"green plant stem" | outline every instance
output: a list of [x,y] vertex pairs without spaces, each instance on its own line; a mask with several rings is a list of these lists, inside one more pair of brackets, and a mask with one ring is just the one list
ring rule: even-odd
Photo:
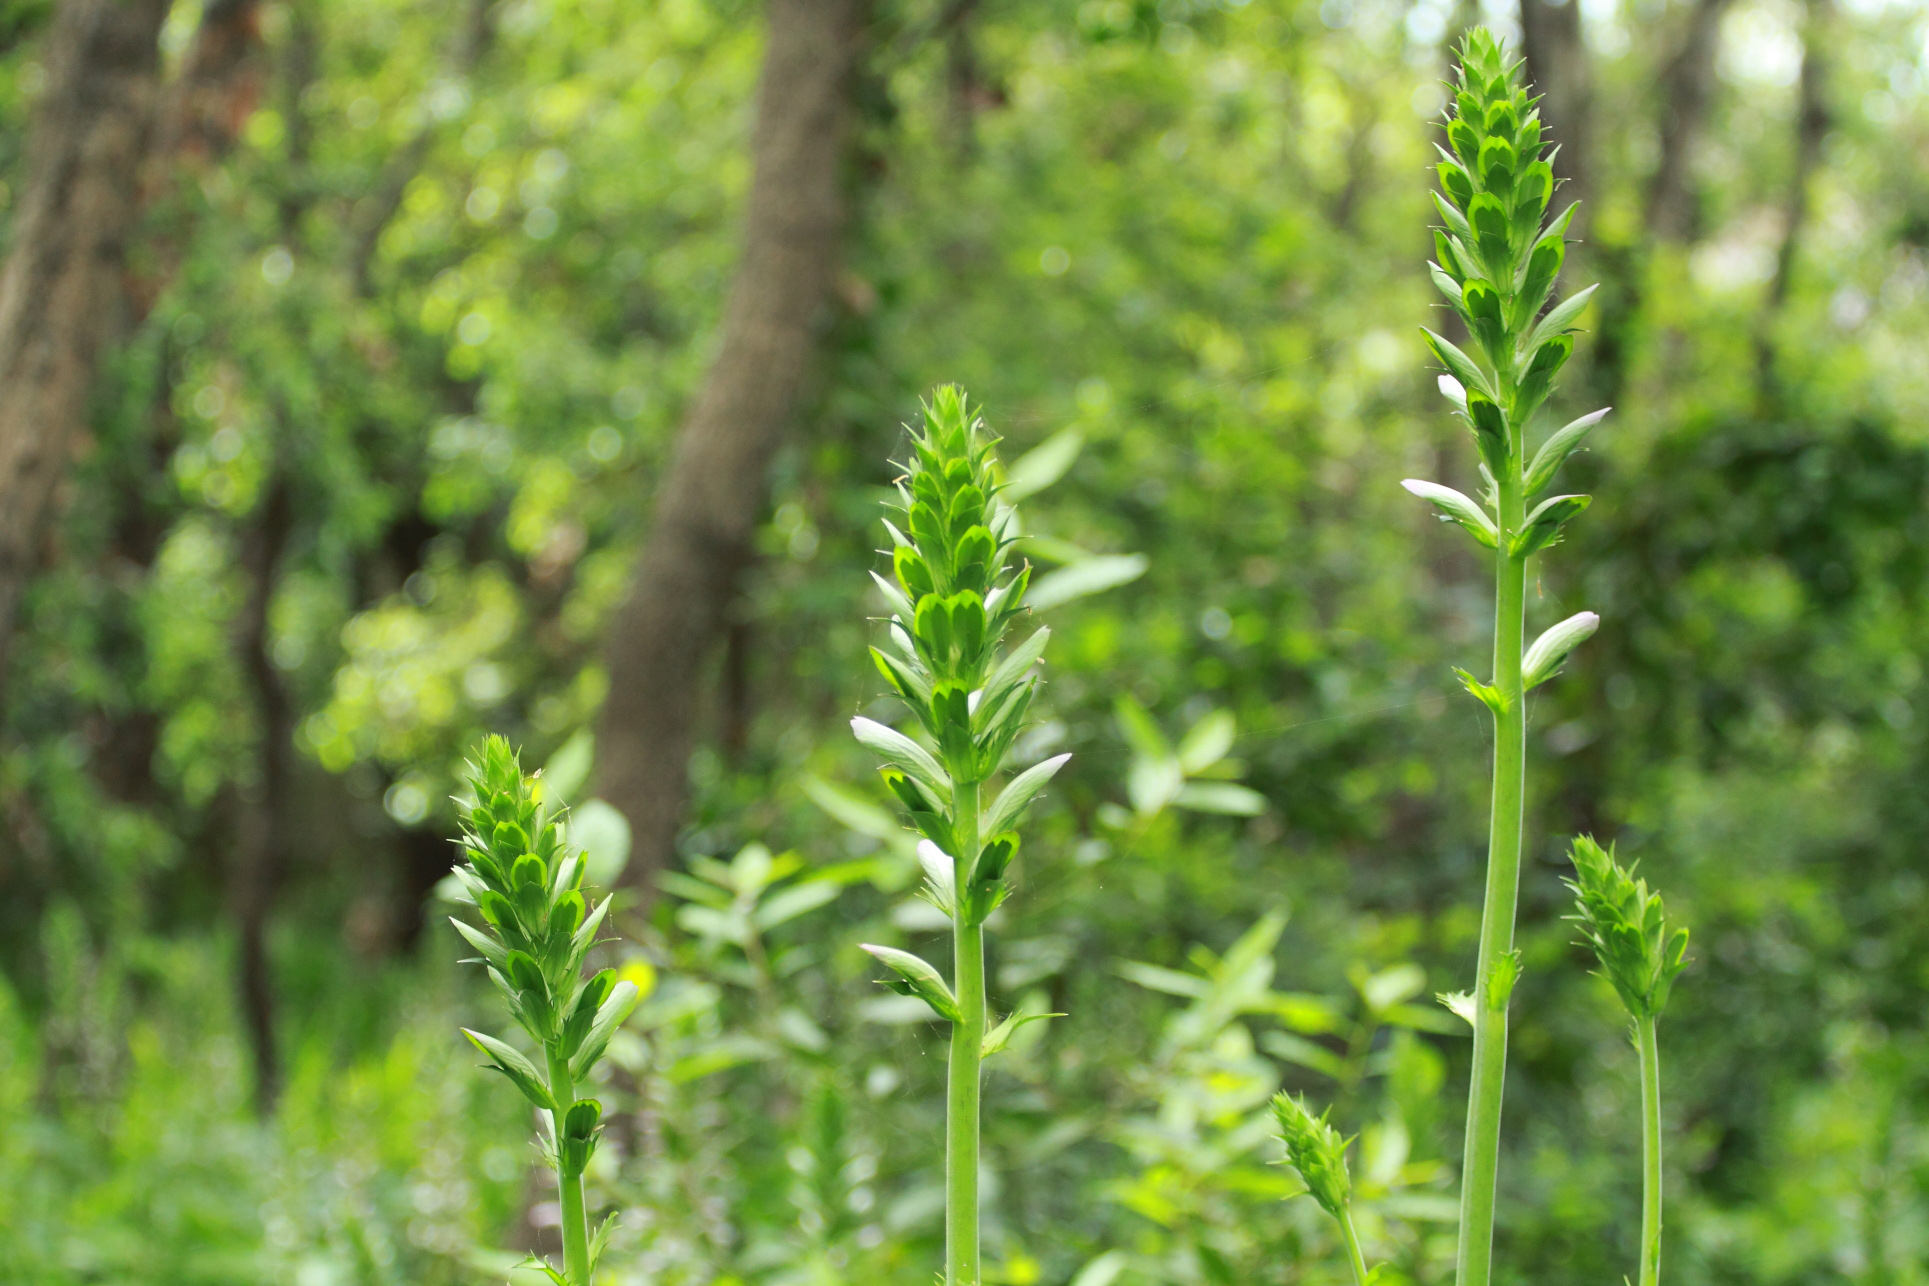
[[1639,1286],[1658,1286],[1661,1240],[1662,1196],[1662,1144],[1660,1114],[1660,1075],[1656,1019],[1651,1016],[1637,1020],[1636,1042],[1640,1065],[1643,1138],[1643,1188],[1641,1260],[1639,1271]]
[[979,1286],[979,1171],[982,1044],[987,1024],[982,925],[968,923],[965,911],[965,882],[978,848],[978,783],[959,783],[954,788],[955,826],[958,850],[954,926],[955,963],[954,990],[963,1019],[953,1025],[948,1067],[947,1106],[946,1214],[947,1286]]
[[558,1155],[558,1178],[562,1236],[566,1275],[573,1286],[589,1286],[589,1238],[583,1178],[581,1174],[570,1175],[563,1172],[561,1130],[563,1116],[574,1101],[574,1089],[566,1059],[560,1056],[559,1050],[553,1048],[548,1051],[549,1088],[559,1107],[553,1117],[551,1136]]
[[1350,1207],[1343,1207],[1338,1219],[1349,1254],[1349,1260],[1357,1286],[1367,1286],[1368,1272],[1362,1250],[1352,1217]]
[[1525,561],[1510,554],[1510,539],[1523,525],[1524,505],[1517,452],[1499,486],[1500,545],[1496,560],[1497,587],[1494,680],[1504,705],[1497,714],[1489,855],[1475,991],[1476,1017],[1472,1076],[1463,1159],[1456,1286],[1487,1286],[1490,1276],[1507,1038],[1506,997],[1495,997],[1490,985],[1498,960],[1513,950],[1523,822],[1526,716],[1522,678],[1524,631]]

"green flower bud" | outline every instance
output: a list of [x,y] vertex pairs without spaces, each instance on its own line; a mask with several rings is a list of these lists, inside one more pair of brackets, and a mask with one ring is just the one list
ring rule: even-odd
[[1327,1121],[1325,1112],[1315,1118],[1303,1102],[1281,1092],[1272,1100],[1280,1137],[1286,1148],[1288,1161],[1300,1175],[1317,1203],[1335,1218],[1343,1218],[1350,1199],[1350,1181],[1344,1156],[1351,1140],[1343,1137]]

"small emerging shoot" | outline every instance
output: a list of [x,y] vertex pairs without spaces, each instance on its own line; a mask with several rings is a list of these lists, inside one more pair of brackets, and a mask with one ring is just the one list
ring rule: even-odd
[[1616,860],[1612,848],[1603,850],[1590,836],[1576,838],[1570,852],[1577,878],[1566,882],[1576,895],[1577,914],[1573,916],[1632,1022],[1633,1038],[1640,1064],[1643,1154],[1643,1212],[1639,1286],[1657,1286],[1661,1251],[1662,1153],[1657,1022],[1666,1006],[1675,980],[1687,965],[1688,930],[1683,926],[1670,930],[1661,896]]
[[543,1153],[558,1173],[565,1269],[536,1264],[557,1286],[588,1286],[612,1223],[607,1220],[592,1238],[585,1204],[583,1176],[602,1132],[600,1101],[575,1096],[640,998],[637,987],[608,968],[586,979],[582,969],[610,904],[608,897],[591,909],[582,890],[584,854],[568,850],[559,818],[545,811],[506,739],[491,735],[468,771],[476,803],[461,816],[466,862],[454,871],[464,901],[475,905],[484,923],[481,928],[453,919],[544,1061],[540,1068],[514,1046],[467,1028],[463,1033],[548,1121]]

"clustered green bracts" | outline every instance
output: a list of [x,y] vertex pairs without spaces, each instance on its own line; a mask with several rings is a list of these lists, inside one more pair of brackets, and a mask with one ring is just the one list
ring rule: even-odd
[[1314,1117],[1302,1099],[1280,1093],[1273,1098],[1274,1113],[1289,1162],[1301,1176],[1314,1200],[1340,1224],[1357,1286],[1366,1286],[1368,1274],[1350,1210],[1351,1185],[1345,1155],[1352,1140],[1343,1136],[1327,1122],[1327,1113]]
[[[1461,681],[1492,713],[1496,733],[1490,840],[1476,981],[1470,992],[1444,999],[1474,1026],[1474,1050],[1462,1171],[1457,1286],[1486,1286],[1490,1280],[1509,1004],[1522,965],[1514,944],[1525,801],[1526,693],[1557,674],[1568,655],[1599,628],[1594,612],[1577,612],[1524,647],[1526,569],[1591,502],[1586,495],[1541,496],[1607,413],[1604,408],[1542,435],[1540,414],[1574,348],[1574,326],[1595,290],[1590,286],[1549,307],[1564,263],[1573,205],[1549,217],[1556,185],[1535,99],[1490,32],[1476,28],[1463,43],[1437,173],[1434,282],[1471,340],[1472,354],[1438,332],[1423,332],[1443,370],[1440,389],[1474,438],[1482,486],[1479,500],[1437,482],[1409,479],[1402,484],[1492,553],[1497,581],[1493,676],[1486,682],[1460,670]],[[1685,933],[1664,941],[1660,902],[1587,839],[1574,847],[1583,925],[1633,1017],[1642,1054],[1645,1148],[1642,1286],[1653,1286],[1658,1272],[1660,1189],[1658,1079],[1652,1024],[1683,961]],[[1343,1139],[1291,1100],[1281,1098],[1278,1115],[1290,1162],[1345,1231],[1357,1274],[1364,1271],[1349,1213]],[[1544,437],[1530,458],[1529,436]]]
[[885,946],[864,947],[894,972],[891,987],[922,999],[952,1027],[947,1096],[946,1280],[952,1286],[979,1284],[978,1175],[981,1061],[1004,1047],[1017,1027],[1044,1015],[1013,1015],[988,1032],[982,925],[1009,893],[1009,871],[1020,842],[1013,828],[1034,797],[1070,756],[1052,758],[1017,775],[981,813],[981,789],[998,770],[1025,721],[1039,680],[1035,671],[1049,634],[1042,628],[1002,656],[1003,637],[1022,610],[1030,567],[1013,563],[1011,514],[1000,502],[993,438],[954,385],[936,390],[911,441],[912,454],[898,487],[904,527],[885,521],[893,543],[891,579],[873,575],[892,611],[887,646],[871,653],[891,689],[908,705],[937,751],[868,718],[852,720],[857,739],[885,760],[884,781],[923,839],[918,851],[927,879],[923,894],[950,918],[954,937],[953,985],[922,958]]
[[1661,1251],[1662,1147],[1660,1116],[1660,1079],[1657,1022],[1667,1004],[1674,982],[1687,964],[1688,929],[1669,929],[1661,896],[1617,861],[1611,847],[1604,851],[1589,835],[1576,838],[1570,852],[1577,878],[1567,882],[1577,897],[1577,923],[1630,1018],[1640,1067],[1643,1153],[1643,1213],[1639,1286],[1657,1286]]
[[476,802],[461,814],[465,863],[454,871],[464,901],[474,904],[486,924],[480,928],[452,919],[506,999],[512,1015],[543,1054],[543,1069],[503,1041],[466,1029],[464,1033],[531,1103],[549,1114],[551,1134],[543,1143],[558,1176],[565,1264],[563,1272],[538,1264],[558,1286],[588,1286],[609,1223],[592,1239],[585,1208],[583,1176],[601,1133],[601,1104],[575,1095],[638,1000],[637,988],[608,968],[585,979],[583,966],[611,903],[607,897],[591,909],[582,891],[583,855],[568,850],[561,818],[545,809],[505,739],[491,736],[468,772]]

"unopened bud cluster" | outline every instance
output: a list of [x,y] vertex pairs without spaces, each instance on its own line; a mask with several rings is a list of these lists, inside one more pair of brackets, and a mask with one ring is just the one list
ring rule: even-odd
[[600,1133],[601,1107],[595,1099],[574,1100],[573,1087],[583,1081],[639,998],[635,985],[607,969],[585,979],[582,968],[609,906],[608,897],[591,910],[582,892],[583,856],[568,849],[560,819],[545,813],[506,740],[490,736],[468,774],[476,802],[461,817],[466,863],[454,872],[466,900],[473,903],[485,924],[480,928],[455,919],[454,926],[476,951],[519,1025],[544,1052],[546,1067],[539,1068],[510,1045],[476,1032],[464,1032],[532,1103],[553,1113],[557,1164],[566,1176],[582,1174]]
[[1630,1017],[1638,1021],[1657,1019],[1666,1007],[1674,981],[1686,966],[1689,931],[1683,927],[1670,932],[1661,895],[1617,861],[1611,847],[1604,850],[1591,836],[1580,836],[1574,841],[1570,854],[1577,876],[1567,882],[1578,900],[1575,920]]
[[1345,1155],[1350,1142],[1328,1123],[1326,1112],[1314,1117],[1302,1100],[1280,1092],[1273,1100],[1274,1114],[1289,1162],[1297,1172],[1318,1204],[1335,1218],[1344,1218],[1351,1191]]
[[928,896],[972,925],[981,923],[1008,893],[1006,873],[1018,849],[1018,836],[1011,828],[1031,798],[1064,760],[1063,756],[1018,777],[983,817],[959,815],[960,787],[976,787],[996,772],[1026,720],[1038,681],[1035,668],[1049,634],[1040,628],[1007,656],[998,655],[1007,630],[1021,610],[1030,567],[1012,564],[1012,530],[997,496],[994,442],[955,385],[937,389],[911,441],[912,456],[898,487],[903,526],[885,522],[893,541],[892,579],[875,578],[893,610],[887,647],[871,649],[877,668],[937,745],[936,757],[902,735],[864,718],[852,723],[857,736],[886,760],[883,779],[920,834],[942,854],[951,872],[933,871]]

